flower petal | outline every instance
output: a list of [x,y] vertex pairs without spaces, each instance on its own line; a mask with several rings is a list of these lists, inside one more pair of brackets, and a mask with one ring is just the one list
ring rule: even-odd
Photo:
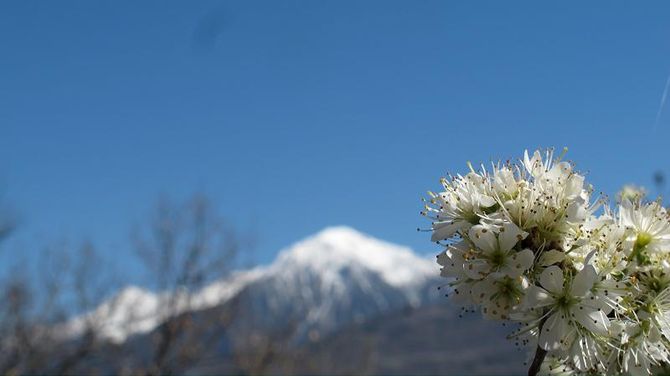
[[498,235],[499,242],[499,246],[501,251],[505,252],[513,248],[519,241],[524,239],[528,234],[520,229],[520,228],[513,223],[505,223],[501,229]]
[[465,262],[464,268],[464,272],[469,278],[478,280],[484,278],[489,272],[491,268],[490,264],[486,260],[480,259],[470,260]]
[[480,281],[474,283],[471,290],[472,300],[477,304],[481,304],[490,299],[492,295],[496,292],[495,287],[492,281],[488,277],[487,279]]
[[494,198],[488,195],[481,194],[479,195],[478,196],[478,200],[481,207],[483,207],[487,208],[492,206],[496,204],[497,202]]
[[455,235],[457,231],[466,228],[469,224],[468,222],[461,220],[456,220],[454,221],[438,223],[433,225],[433,232],[431,238],[431,242],[436,242],[441,240],[448,239]]
[[437,263],[442,266],[446,266],[454,262],[462,264],[464,263],[464,259],[463,255],[467,250],[462,247],[462,243],[458,243],[454,245],[451,245],[437,256]]
[[665,315],[656,315],[656,321],[662,333],[666,338],[666,339],[670,339],[670,318]]
[[610,322],[606,315],[601,311],[592,309],[582,304],[578,304],[571,309],[571,314],[573,318],[588,330],[596,334],[607,335]]
[[554,302],[554,298],[549,295],[547,291],[537,286],[532,285],[525,291],[524,302],[524,306],[528,308],[534,308],[543,307],[551,304]]
[[563,288],[564,279],[563,272],[559,267],[555,266],[550,266],[543,271],[540,276],[540,284],[548,291],[555,294],[559,294],[562,292]]
[[598,279],[597,273],[595,269],[592,265],[585,265],[583,269],[577,273],[572,282],[570,293],[573,296],[578,297],[585,296],[592,288],[594,284]]
[[548,266],[557,263],[561,261],[565,258],[565,253],[561,251],[553,249],[548,251],[543,252],[539,260],[539,264],[542,266]]
[[485,319],[492,320],[505,320],[509,318],[509,314],[511,307],[512,309],[513,304],[510,300],[504,297],[499,297],[499,298],[486,301],[482,304],[482,313]]
[[584,336],[573,342],[571,350],[570,358],[575,367],[581,371],[585,372],[590,369],[592,370],[596,368],[600,361],[599,359],[602,355],[594,338],[589,336]]
[[568,318],[561,312],[554,312],[546,321],[542,327],[541,332],[539,336],[538,345],[542,348],[548,351],[556,350],[570,346],[564,342],[566,342],[565,338],[569,338],[571,328],[570,327]]
[[473,241],[476,246],[485,253],[489,253],[495,251],[497,248],[497,240],[492,230],[482,225],[475,225],[470,229],[469,234],[470,240]]
[[515,278],[520,276],[528,269],[532,266],[534,258],[533,252],[529,249],[524,249],[523,251],[517,252],[513,252],[508,258],[506,264],[503,269],[503,272],[510,277]]

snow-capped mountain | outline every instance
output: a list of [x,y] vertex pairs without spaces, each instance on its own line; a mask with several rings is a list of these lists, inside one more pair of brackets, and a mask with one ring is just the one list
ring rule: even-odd
[[256,320],[253,325],[270,328],[276,319],[301,323],[295,332],[298,338],[313,330],[320,334],[328,333],[344,324],[354,321],[359,322],[385,312],[406,307],[416,307],[436,297],[434,288],[439,271],[434,262],[415,255],[410,249],[378,240],[346,227],[337,227],[327,229],[281,252],[276,262],[268,268],[267,274],[255,282],[253,288],[246,289],[247,301],[253,305],[250,312],[272,312],[271,317],[263,316]]
[[[229,277],[207,286],[177,303],[180,311],[201,310],[224,305],[233,299],[244,313],[234,324],[238,330],[272,331],[283,325],[293,325],[291,336],[298,339],[314,333],[322,334],[329,333],[345,324],[361,321],[397,309],[419,306],[437,299],[435,288],[439,271],[434,261],[417,256],[411,249],[379,240],[347,227],[330,227],[281,251],[277,259],[270,265],[234,273]],[[136,287],[128,287],[93,311],[72,320],[66,325],[69,335],[82,333],[86,320],[92,319],[98,323],[101,335],[111,341],[119,343],[134,335],[150,332],[164,321],[159,309],[169,294],[158,294]]]
[[[163,322],[168,311],[162,309],[175,294],[157,293],[135,286],[130,286],[123,289],[113,297],[99,305],[95,310],[74,318],[58,329],[63,337],[75,337],[81,335],[93,322],[99,336],[114,343],[122,343],[130,336],[150,332]],[[169,312],[173,315],[182,312],[205,309],[223,304],[238,293],[251,282],[262,276],[265,271],[262,267],[249,270],[236,272],[229,277],[209,285],[194,294],[176,294],[175,309]]]

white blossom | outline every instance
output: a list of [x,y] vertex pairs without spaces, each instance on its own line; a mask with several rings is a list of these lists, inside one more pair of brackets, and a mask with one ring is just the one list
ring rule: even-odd
[[518,162],[493,163],[488,171],[482,167],[478,172],[469,164],[469,174],[442,179],[442,193],[430,193],[424,214],[431,219],[432,240],[446,247],[438,257],[442,276],[449,279],[450,293],[458,304],[478,308],[486,319],[512,321],[520,326],[510,337],[516,346],[527,346],[533,355],[546,353],[541,369],[548,374],[650,374],[659,367],[670,366],[670,220],[666,209],[658,202],[644,202],[643,190],[625,187],[615,210],[611,210],[601,199],[591,201],[592,188],[568,161],[548,150],[525,154]]

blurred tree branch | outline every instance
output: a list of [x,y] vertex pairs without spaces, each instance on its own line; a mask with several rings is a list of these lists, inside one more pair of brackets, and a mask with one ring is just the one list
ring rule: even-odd
[[[196,195],[181,204],[161,199],[146,223],[136,228],[132,235],[132,244],[145,268],[148,285],[157,291],[158,300],[153,312],[142,311],[144,301],[130,301],[120,293],[112,298],[104,300],[116,285],[115,276],[91,242],[86,242],[74,249],[64,242],[52,244],[44,248],[25,270],[14,270],[9,279],[0,281],[0,291],[5,303],[0,309],[0,372],[6,374],[72,374],[117,373],[141,375],[162,375],[188,372],[214,346],[222,340],[237,317],[244,314],[237,298],[227,302],[224,309],[212,308],[213,315],[206,316],[194,298],[208,282],[220,281],[222,289],[226,290],[225,277],[236,265],[242,242],[235,230],[220,217],[208,199],[201,195]],[[266,373],[280,365],[283,371],[291,370],[295,359],[288,342],[297,326],[298,319],[280,334],[257,333],[255,342],[234,348],[229,360],[231,368],[243,373],[256,374]],[[143,353],[135,353],[136,348],[126,343],[117,344],[109,341],[109,326],[120,325],[132,333],[148,316],[157,318],[159,325],[150,332],[149,348],[142,348]],[[7,237],[16,225],[0,221],[0,239]]]
[[153,282],[162,293],[157,315],[164,321],[154,334],[151,365],[147,369],[147,373],[152,375],[182,372],[197,360],[197,353],[191,351],[199,345],[189,334],[198,331],[197,325],[203,325],[193,321],[189,311],[192,306],[193,293],[207,282],[221,278],[230,270],[238,253],[239,244],[234,232],[214,210],[209,200],[201,195],[196,195],[184,204],[175,204],[166,199],[160,201],[147,227],[136,230],[133,237],[138,256],[153,278]]

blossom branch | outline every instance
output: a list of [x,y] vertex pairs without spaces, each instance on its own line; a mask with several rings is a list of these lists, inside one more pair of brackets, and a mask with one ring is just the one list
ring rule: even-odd
[[[644,201],[644,191],[629,187],[620,194],[616,208],[610,209],[603,197],[591,202],[593,189],[569,162],[549,149],[545,152],[524,153],[522,160],[494,163],[488,171],[484,166],[478,171],[469,163],[470,173],[441,179],[443,190],[438,193],[430,192],[423,214],[431,220],[432,241],[448,245],[436,260],[442,266],[441,275],[451,280],[462,304],[479,306],[485,319],[512,320],[522,324],[517,334],[524,344],[538,344],[527,374],[537,375],[546,357],[551,357],[552,365],[567,373],[629,373],[650,375],[654,368],[670,362],[670,239],[670,212],[657,201]],[[606,360],[615,358],[623,361],[613,363]]]

